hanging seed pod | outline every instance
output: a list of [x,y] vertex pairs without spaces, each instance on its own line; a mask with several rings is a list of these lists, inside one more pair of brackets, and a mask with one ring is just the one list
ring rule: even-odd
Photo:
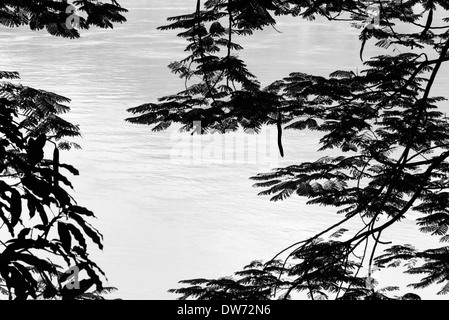
[[53,154],[53,167],[54,187],[57,188],[59,183],[58,177],[59,175],[59,150],[57,146],[56,145]]
[[281,113],[279,113],[277,121],[278,139],[278,146],[280,153],[281,156],[284,157],[284,151],[282,143],[282,135],[283,131],[282,126],[282,117]]

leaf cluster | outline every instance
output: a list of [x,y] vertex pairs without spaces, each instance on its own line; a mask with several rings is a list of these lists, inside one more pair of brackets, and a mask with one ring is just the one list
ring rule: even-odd
[[[4,79],[18,79],[18,74],[1,72],[3,80],[0,86],[0,177],[0,218],[2,222],[0,230],[9,232],[10,241],[0,241],[0,275],[3,280],[2,288],[8,293],[9,298],[22,299],[43,297],[52,298],[59,296],[65,298],[74,292],[67,291],[56,260],[70,267],[75,266],[87,275],[85,289],[79,295],[94,285],[101,291],[103,271],[88,257],[88,239],[102,249],[102,235],[87,221],[95,215],[86,208],[79,206],[67,190],[73,188],[68,175],[80,173],[75,168],[60,161],[59,149],[72,146],[65,138],[80,136],[78,127],[62,119],[61,115],[69,110],[68,99],[52,93],[14,84]],[[53,148],[53,157],[49,159],[44,156],[49,148]]]
[[[96,0],[76,0],[70,3],[66,0],[49,0],[43,1],[31,0],[5,0],[0,3],[0,24],[10,27],[29,26],[31,30],[41,30],[45,29],[51,35],[77,39],[80,35],[79,30],[84,29],[89,29],[91,26],[103,28],[113,28],[113,23],[123,23],[127,19],[122,15],[128,11],[115,0],[111,0],[109,4]],[[75,26],[69,24],[74,18],[77,22]]]
[[[257,0],[245,1],[226,0],[206,1],[202,7],[199,0],[194,13],[168,18],[171,23],[160,30],[183,30],[178,35],[188,42],[186,59],[169,64],[171,71],[185,80],[185,90],[159,99],[158,103],[149,103],[127,110],[135,116],[127,119],[131,123],[153,125],[154,131],[165,130],[173,123],[181,123],[184,130],[192,130],[194,122],[201,121],[202,133],[234,131],[240,128],[257,132],[265,125],[276,125],[280,154],[284,156],[282,130],[314,131],[321,136],[318,152],[338,152],[338,156],[325,156],[313,161],[276,169],[251,178],[256,181],[255,187],[264,188],[260,195],[270,196],[272,201],[284,200],[293,195],[306,198],[310,205],[333,206],[342,217],[341,221],[309,239],[294,244],[282,252],[290,251],[285,261],[295,258],[299,261],[281,272],[294,279],[287,283],[286,298],[291,292],[309,290],[309,298],[320,297],[326,298],[332,293],[338,298],[387,298],[386,294],[365,289],[356,271],[364,265],[374,266],[377,246],[392,244],[381,240],[384,231],[405,219],[413,211],[420,214],[417,223],[420,231],[448,239],[448,210],[449,128],[446,116],[439,108],[446,99],[431,94],[443,66],[449,59],[449,26],[447,17],[437,21],[435,12],[446,13],[449,9],[447,1],[420,0],[400,1],[300,1],[296,0],[276,1]],[[364,64],[363,70],[336,70],[327,77],[295,72],[263,88],[236,53],[244,47],[235,43],[235,38],[249,36],[275,24],[275,15],[290,15],[307,20],[326,19],[331,23],[348,22],[359,30],[360,56]],[[227,277],[224,281],[206,280],[185,283],[195,286],[171,292],[201,299],[228,296],[232,298],[259,297],[253,292],[268,294],[268,288],[260,283],[259,290]],[[420,284],[425,286],[449,280],[444,249],[430,249],[410,255],[406,259],[422,258],[427,261],[422,268],[411,270],[428,274]],[[320,237],[335,231],[350,221],[358,221],[363,225],[342,242],[321,242]],[[386,53],[364,60],[365,47],[371,42]],[[282,288],[286,280],[278,276],[280,282],[271,283],[271,288]],[[375,18],[369,12],[375,4],[381,13]],[[401,298],[412,299],[417,297],[409,295]],[[361,249],[362,255],[355,255]]]

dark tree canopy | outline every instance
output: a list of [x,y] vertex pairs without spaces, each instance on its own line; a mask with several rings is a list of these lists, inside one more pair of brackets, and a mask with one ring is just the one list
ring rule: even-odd
[[[179,30],[178,36],[186,39],[188,55],[185,59],[169,64],[171,71],[185,80],[185,89],[172,95],[160,98],[157,103],[148,103],[128,110],[135,115],[128,122],[154,126],[153,131],[164,130],[174,123],[182,123],[184,130],[191,130],[195,121],[200,121],[205,132],[244,129],[259,130],[264,125],[276,125],[279,133],[279,147],[282,155],[282,130],[312,130],[321,136],[319,150],[339,151],[339,156],[327,156],[310,163],[302,163],[255,176],[256,186],[266,189],[260,195],[272,195],[272,201],[284,200],[293,195],[307,198],[309,204],[335,207],[342,220],[309,239],[295,243],[266,263],[253,262],[233,277],[217,279],[198,279],[183,281],[189,287],[171,290],[183,298],[212,299],[248,299],[291,298],[302,292],[310,298],[361,299],[388,299],[393,297],[387,292],[398,289],[393,285],[383,289],[368,285],[373,269],[402,266],[405,273],[422,275],[422,280],[410,285],[416,289],[438,284],[437,294],[446,294],[449,290],[449,246],[443,246],[422,251],[408,245],[385,242],[384,231],[399,223],[412,212],[420,214],[416,221],[420,231],[441,238],[441,243],[448,242],[449,210],[449,123],[440,108],[445,98],[432,96],[432,89],[443,66],[449,59],[449,2],[432,0],[362,1],[237,0],[210,0],[203,3],[199,0],[192,13],[168,18],[170,24],[160,30]],[[326,77],[296,72],[263,88],[236,53],[244,48],[235,40],[275,25],[275,15],[289,15],[307,20],[326,19],[331,23],[352,22],[360,31],[360,56],[364,61],[364,69],[357,73],[351,70],[337,70]],[[363,53],[369,44],[384,50],[384,54],[368,57]],[[345,223],[356,220],[364,221],[358,230],[346,230]],[[418,295],[411,293],[395,298],[418,299]],[[380,245],[389,247],[379,256]],[[368,275],[361,274],[362,267],[370,270]],[[381,14],[372,14],[373,9]]]
[[45,29],[52,35],[72,38],[76,38],[80,37],[79,30],[83,29],[87,29],[91,26],[103,28],[113,28],[113,23],[122,23],[127,20],[123,15],[127,10],[121,7],[117,1],[111,0],[110,3],[104,3],[97,0],[75,0],[72,2],[65,0],[6,0],[0,2],[0,23],[8,27],[17,27],[27,25],[33,30],[40,30]]
[[[59,151],[80,147],[69,139],[80,135],[79,127],[64,120],[61,116],[71,109],[67,106],[70,100],[57,94],[17,84],[18,73],[0,71],[0,251],[0,296],[6,295],[10,299],[102,299],[101,295],[115,289],[103,287],[105,275],[101,268],[88,256],[91,243],[103,249],[103,236],[89,221],[95,217],[94,213],[78,204],[69,192],[73,187],[69,179],[70,175],[79,175],[78,169],[62,161]],[[67,1],[27,0],[0,1],[0,23],[9,27],[29,25],[32,30],[46,29],[52,35],[74,38],[79,37],[79,29],[86,29],[91,25],[103,28],[112,28],[112,23],[126,21],[121,14],[126,11],[115,1],[108,5],[97,1],[73,1],[78,10],[88,13],[86,18],[79,17],[80,24],[73,26],[65,22],[73,11],[65,13],[68,6]]]

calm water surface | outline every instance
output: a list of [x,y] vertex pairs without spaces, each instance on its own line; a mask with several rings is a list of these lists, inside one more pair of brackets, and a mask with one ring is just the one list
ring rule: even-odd
[[[63,153],[66,161],[81,170],[81,176],[73,179],[75,186],[74,197],[83,205],[95,211],[98,218],[95,225],[105,234],[105,248],[103,252],[94,252],[94,256],[108,275],[110,285],[120,288],[116,296],[126,299],[174,299],[174,295],[167,293],[168,289],[177,287],[177,281],[197,277],[214,277],[228,275],[254,259],[269,259],[279,250],[328,226],[338,218],[329,209],[306,206],[302,199],[295,198],[279,203],[270,203],[266,197],[258,197],[249,177],[272,168],[269,163],[247,163],[243,162],[217,163],[209,161],[187,164],[170,161],[170,155],[180,138],[176,130],[154,134],[148,127],[131,125],[125,122],[127,108],[154,101],[159,97],[182,90],[183,84],[165,68],[170,62],[184,57],[184,41],[176,38],[174,32],[157,32],[156,27],[165,24],[166,17],[193,11],[194,0],[147,1],[131,0],[120,2],[130,10],[127,23],[110,30],[89,30],[78,40],[53,38],[44,32],[31,32],[26,29],[13,30],[1,27],[0,52],[1,70],[20,71],[23,84],[58,93],[72,99],[72,112],[65,118],[81,126],[83,150]],[[337,68],[355,70],[362,66],[358,56],[359,45],[356,34],[345,24],[331,26],[321,22],[305,23],[295,19],[282,19],[275,30],[271,29],[239,42],[247,49],[240,56],[246,60],[251,71],[266,85],[295,71],[308,72],[325,76]],[[316,159],[318,136],[288,131],[285,135],[286,157],[278,162],[280,166]],[[406,220],[388,237],[395,242],[424,244],[432,241],[427,238],[408,238],[416,229],[412,220]],[[435,93],[444,94],[449,79],[442,77]],[[263,142],[272,147],[276,141]],[[231,137],[243,138],[242,132]],[[270,127],[265,131],[270,138]]]

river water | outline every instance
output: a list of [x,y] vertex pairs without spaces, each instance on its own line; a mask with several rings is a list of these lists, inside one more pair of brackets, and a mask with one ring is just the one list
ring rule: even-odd
[[[318,136],[309,133],[285,132],[286,158],[280,159],[277,153],[273,128],[266,128],[258,138],[238,133],[201,138],[182,135],[172,128],[166,132],[152,133],[149,127],[126,124],[127,109],[182,90],[184,84],[165,67],[171,62],[184,57],[184,41],[175,37],[175,33],[157,31],[155,27],[166,24],[165,17],[194,11],[195,0],[125,0],[120,3],[129,10],[128,22],[111,30],[93,29],[83,33],[81,39],[71,40],[51,37],[44,32],[32,32],[25,28],[11,29],[0,27],[0,69],[20,72],[23,84],[58,93],[72,99],[70,112],[65,118],[81,126],[83,137],[79,142],[84,150],[63,152],[62,159],[78,168],[82,175],[73,178],[75,189],[73,194],[78,203],[94,211],[99,219],[94,223],[105,236],[105,251],[93,251],[93,256],[109,277],[108,284],[120,290],[112,296],[127,299],[175,299],[175,295],[167,293],[168,289],[177,287],[177,280],[229,275],[254,259],[268,259],[284,247],[324,229],[339,218],[331,209],[307,206],[304,200],[294,197],[283,202],[271,203],[268,198],[259,196],[248,178],[272,168],[316,159]],[[325,76],[337,69],[356,70],[361,68],[357,35],[346,23],[328,25],[325,21],[303,22],[298,19],[283,18],[275,29],[270,28],[240,42],[247,49],[240,54],[264,86],[296,70]],[[401,243],[416,243],[424,245],[434,241],[426,237],[416,237],[414,222],[406,219],[387,239]],[[201,161],[189,161],[178,156],[196,143],[206,147]],[[437,84],[435,94],[444,94],[448,79],[443,76]],[[211,157],[211,150],[222,143],[226,145],[225,154]],[[225,144],[234,140],[248,139],[245,145]]]

